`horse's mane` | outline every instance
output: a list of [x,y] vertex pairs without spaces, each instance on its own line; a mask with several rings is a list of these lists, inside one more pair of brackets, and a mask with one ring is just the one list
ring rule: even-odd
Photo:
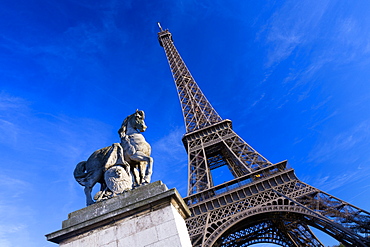
[[122,123],[121,127],[118,131],[118,133],[121,138],[125,136],[125,134],[127,126],[128,120],[132,115],[130,115],[126,117]]

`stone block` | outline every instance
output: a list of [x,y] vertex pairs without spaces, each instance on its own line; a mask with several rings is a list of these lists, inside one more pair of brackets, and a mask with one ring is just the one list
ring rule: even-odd
[[103,245],[107,245],[111,242],[115,240],[116,238],[117,227],[115,226],[111,226],[113,227],[110,227],[96,231],[96,242],[97,242]]
[[173,219],[173,213],[174,215],[173,208],[174,207],[164,207],[166,208],[162,208],[156,211],[156,213],[151,214],[152,221],[154,225],[157,225],[167,221],[169,221]]
[[190,245],[187,245],[182,242],[178,236],[171,236],[171,237],[164,239],[163,239],[160,241],[153,243],[150,244],[143,247],[186,247],[191,247],[190,241],[189,242]]
[[164,239],[178,234],[177,229],[176,222],[174,219],[170,221],[167,221],[155,227],[157,232],[160,239]]
[[155,227],[153,227],[140,232],[135,233],[133,236],[135,245],[133,246],[145,246],[150,244],[154,242],[158,242],[158,236]]
[[[135,230],[136,232],[140,232],[145,230],[149,228],[151,228],[155,226],[152,221],[151,216],[151,214],[141,216],[139,219],[136,219]],[[154,214],[156,214],[156,212],[151,213]]]
[[131,217],[127,220],[124,220],[117,223],[117,227],[116,238],[118,239],[122,239],[134,234],[136,231],[136,225],[137,217]]

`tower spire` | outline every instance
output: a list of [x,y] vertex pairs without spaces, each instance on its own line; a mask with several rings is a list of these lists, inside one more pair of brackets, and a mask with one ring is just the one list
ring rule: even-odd
[[161,26],[160,22],[157,22],[158,28],[159,26],[160,31],[164,31],[163,30]]
[[221,121],[222,119],[215,110],[200,89],[174,45],[171,33],[167,30],[163,30],[159,23],[160,31],[158,34],[158,38],[160,45],[164,48],[175,83],[180,101],[181,106],[186,129],[188,133],[211,125]]

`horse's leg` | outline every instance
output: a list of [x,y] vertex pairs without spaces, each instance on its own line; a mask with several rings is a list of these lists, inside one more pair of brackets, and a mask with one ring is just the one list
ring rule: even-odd
[[145,184],[146,183],[145,178],[147,163],[146,161],[142,161],[139,163],[140,171],[140,182],[141,184]]
[[106,186],[105,182],[100,182],[101,187],[100,185],[100,191],[104,191],[105,190],[107,186]]
[[93,186],[87,185],[86,184],[84,190],[86,197],[86,205],[88,206],[92,204],[94,204],[94,202],[91,195],[92,189]]
[[102,194],[104,194],[107,188],[107,186],[104,180],[99,182],[100,184],[100,190]]
[[137,165],[137,175],[139,183],[139,185],[143,184],[144,180],[143,181],[144,177],[144,173],[146,164],[146,162],[140,161],[142,162],[138,162]]
[[153,158],[149,157],[151,161],[152,162],[148,162],[146,167],[144,179],[144,182],[149,183],[150,183],[151,179],[152,172],[153,162]]
[[140,181],[138,177],[137,171],[135,169],[137,165],[136,166],[136,162],[133,162],[135,163],[130,165],[130,169],[133,181],[133,188],[138,187],[140,185]]
[[143,180],[142,183],[150,183],[151,176],[152,172],[153,162],[153,158],[144,154],[143,152],[139,151],[137,152],[131,156],[130,155],[130,159],[136,161],[140,162],[144,161],[147,162],[147,165],[144,178],[144,182]]
[[86,182],[84,191],[86,196],[86,200],[87,206],[88,206],[95,203],[93,199],[91,194],[92,190],[96,183],[101,183],[102,187],[105,186],[106,186],[104,181],[103,174],[103,170],[101,169],[96,169],[94,170],[90,170],[86,178]]

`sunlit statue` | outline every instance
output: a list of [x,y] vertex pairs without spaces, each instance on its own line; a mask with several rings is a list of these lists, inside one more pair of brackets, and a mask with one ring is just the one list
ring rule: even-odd
[[96,183],[100,183],[101,187],[94,197],[95,201],[99,201],[107,199],[119,194],[123,193],[136,187],[150,183],[153,165],[153,160],[151,156],[151,148],[141,133],[145,131],[147,127],[144,122],[145,116],[144,111],[137,110],[134,114],[129,115],[123,122],[118,132],[121,139],[121,143],[115,143],[110,146],[97,150],[85,161],[78,163],[74,171],[74,177],[79,184],[85,187],[84,190],[86,197],[86,204],[90,205],[94,203],[91,195],[92,189]]
[[121,145],[123,149],[124,158],[130,165],[131,170],[134,180],[134,186],[137,186],[150,183],[152,172],[153,160],[151,156],[151,147],[146,141],[144,137],[141,133],[145,131],[147,127],[144,122],[145,116],[144,111],[135,110],[137,111],[134,114],[127,117],[123,122],[120,129],[118,130],[121,140]]

